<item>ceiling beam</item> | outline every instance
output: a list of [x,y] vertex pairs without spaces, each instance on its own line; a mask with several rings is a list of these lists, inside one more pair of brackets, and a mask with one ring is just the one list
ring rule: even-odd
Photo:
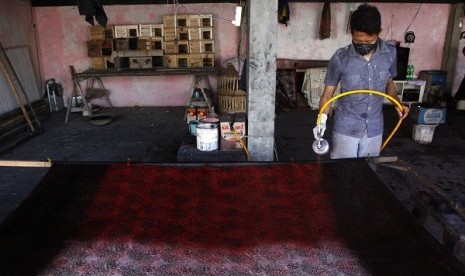
[[[173,0],[101,0],[102,5],[126,5],[149,4],[162,4],[173,3]],[[31,0],[31,4],[35,7],[56,6],[76,6],[76,0]],[[239,3],[239,0],[179,0],[179,2],[183,4],[204,3]],[[420,1],[410,0],[372,0],[368,2],[393,3],[417,3]],[[421,0],[421,3],[445,3],[454,4],[463,2],[463,0]],[[319,0],[287,0],[290,2],[323,2],[325,1]],[[342,0],[340,1],[329,1],[331,2],[348,3],[352,2],[356,3],[360,3],[360,1],[354,0]]]

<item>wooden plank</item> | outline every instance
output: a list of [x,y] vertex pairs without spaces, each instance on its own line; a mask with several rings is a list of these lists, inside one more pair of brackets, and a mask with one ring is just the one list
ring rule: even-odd
[[51,167],[52,164],[51,161],[34,161],[14,160],[0,160],[0,166],[7,167]]

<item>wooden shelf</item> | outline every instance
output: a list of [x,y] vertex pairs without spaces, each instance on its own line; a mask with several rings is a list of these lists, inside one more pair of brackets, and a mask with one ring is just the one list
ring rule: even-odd
[[209,68],[187,68],[165,69],[158,68],[148,69],[100,69],[102,70],[94,69],[89,69],[84,71],[80,73],[75,74],[75,77],[80,78],[100,77],[121,76],[145,76],[168,75],[173,75],[196,74],[218,74],[218,69],[214,67]]

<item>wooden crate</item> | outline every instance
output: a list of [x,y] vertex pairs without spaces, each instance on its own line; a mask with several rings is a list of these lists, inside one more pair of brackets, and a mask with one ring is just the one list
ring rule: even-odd
[[127,31],[128,37],[139,37],[139,26],[137,25],[127,25]]
[[197,54],[201,53],[201,41],[199,40],[195,41],[189,41],[189,53],[193,54]]
[[173,41],[169,41],[164,43],[164,53],[167,54],[177,54],[179,53],[179,49],[177,43]]
[[148,56],[144,56],[146,57],[130,57],[129,60],[129,68],[135,69],[152,68],[152,57]]
[[105,65],[105,69],[112,68],[114,68],[114,63],[110,61],[111,57],[112,56],[103,56]]
[[189,40],[200,40],[202,39],[201,32],[201,28],[199,27],[189,27],[188,31],[189,35]]
[[189,40],[189,36],[188,29],[190,28],[184,27],[181,27],[177,28],[177,31],[176,36],[178,40]]
[[102,45],[101,47],[102,55],[106,56],[110,56],[112,53],[114,49],[114,40],[112,39],[105,39],[103,40],[102,41]]
[[202,55],[200,54],[189,54],[189,66],[190,68],[194,68],[203,67],[203,62]]
[[212,27],[201,27],[200,30],[200,39],[205,40],[212,40],[213,38],[213,32]]
[[189,66],[189,54],[178,54],[177,57],[178,68],[188,68]]
[[117,57],[134,57],[153,56],[163,56],[163,51],[159,50],[130,50],[128,51],[118,51],[116,54]]
[[164,68],[169,68],[167,69],[174,68],[178,68],[177,59],[177,55],[164,55],[163,58],[163,64]]
[[152,28],[151,24],[139,24],[139,37],[152,37]]
[[200,41],[201,47],[201,53],[213,53],[215,52],[214,45],[214,41],[212,40],[202,40]]
[[100,57],[103,56],[102,51],[102,40],[89,40],[91,41],[87,41],[87,53],[88,57],[92,57],[92,58],[96,57]]
[[113,25],[107,25],[104,30],[104,35],[105,39],[111,39],[115,38],[114,27]]
[[152,42],[150,38],[139,38],[137,42],[137,49],[140,50],[151,50],[152,48]]
[[128,34],[126,25],[115,25],[114,28],[114,32],[115,38],[127,38],[128,36]]
[[185,54],[189,53],[189,45],[187,39],[186,41],[170,42],[165,42],[164,44],[164,48],[165,54]]
[[202,58],[202,67],[214,67],[214,54],[201,54]]
[[119,38],[115,39],[115,49],[118,51],[125,51],[129,50],[129,39],[127,38]]
[[182,40],[177,42],[178,46],[178,53],[181,54],[188,54],[189,52],[189,41],[187,40]]
[[207,15],[200,15],[200,26],[203,27],[213,27],[213,18],[211,14]]
[[97,40],[104,39],[105,37],[105,30],[103,27],[99,26],[89,26],[89,36],[90,40]]
[[152,56],[152,64],[153,68],[163,68],[163,59],[164,59],[163,55],[159,56]]
[[196,14],[192,14],[188,16],[189,23],[189,27],[199,27],[201,26],[200,15]]
[[103,56],[101,57],[93,57],[92,60],[92,68],[95,69],[106,69],[106,63],[104,58]]
[[164,31],[164,40],[165,42],[174,41],[177,39],[176,29],[174,28],[165,28]]
[[188,15],[186,14],[177,14],[176,16],[174,15],[168,15],[163,17],[163,23],[165,28],[171,28],[184,27],[188,27],[189,25]]
[[130,37],[129,39],[128,37],[129,45],[129,50],[137,50],[138,48],[138,39],[140,38],[134,37]]
[[151,40],[151,49],[156,50],[162,50],[164,49],[164,45],[163,38],[159,37],[161,38],[155,37],[153,37],[149,40]]
[[151,31],[152,37],[156,37],[161,38],[164,36],[164,28],[163,24],[151,24]]

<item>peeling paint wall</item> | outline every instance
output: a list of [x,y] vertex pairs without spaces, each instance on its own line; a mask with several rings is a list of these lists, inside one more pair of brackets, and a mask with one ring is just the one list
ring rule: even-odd
[[[386,40],[393,40],[401,42],[401,46],[410,48],[410,63],[415,65],[415,71],[417,75],[420,70],[436,69],[440,68],[450,8],[450,4],[425,4],[373,3],[378,8],[382,17],[382,30],[380,37]],[[318,36],[319,24],[323,3],[290,3],[290,9],[291,19],[287,27],[280,24],[278,31],[278,57],[282,58],[301,59],[328,60],[337,49],[351,43],[351,34],[346,32],[349,12],[351,9],[355,10],[358,4],[352,3],[331,3],[331,38],[320,40]],[[404,34],[407,30],[415,32],[416,38],[415,42],[409,45],[404,43]]]
[[[77,7],[42,7],[35,9],[39,31],[39,38],[41,46],[42,65],[45,79],[54,78],[63,83],[65,95],[71,95],[72,87],[69,66],[73,65],[78,73],[91,67],[91,59],[87,57],[86,41],[89,40],[88,27],[90,26],[79,13]],[[167,76],[144,76],[106,77],[102,79],[106,88],[110,90],[110,100],[114,106],[179,106],[188,104],[194,79],[192,75],[187,75]],[[211,14],[218,19],[213,21],[213,32],[215,44],[215,64],[220,66],[223,61],[236,56],[239,28],[235,27],[232,23],[227,21],[235,18],[235,4],[189,4],[188,7],[205,14]],[[108,24],[122,24],[163,23],[163,16],[174,14],[175,10],[172,4],[162,4],[160,5],[133,5],[127,6],[115,5],[103,6],[108,18]],[[210,76],[204,83],[205,87],[209,87],[216,91],[216,77]],[[195,13],[181,6],[177,13]]]

